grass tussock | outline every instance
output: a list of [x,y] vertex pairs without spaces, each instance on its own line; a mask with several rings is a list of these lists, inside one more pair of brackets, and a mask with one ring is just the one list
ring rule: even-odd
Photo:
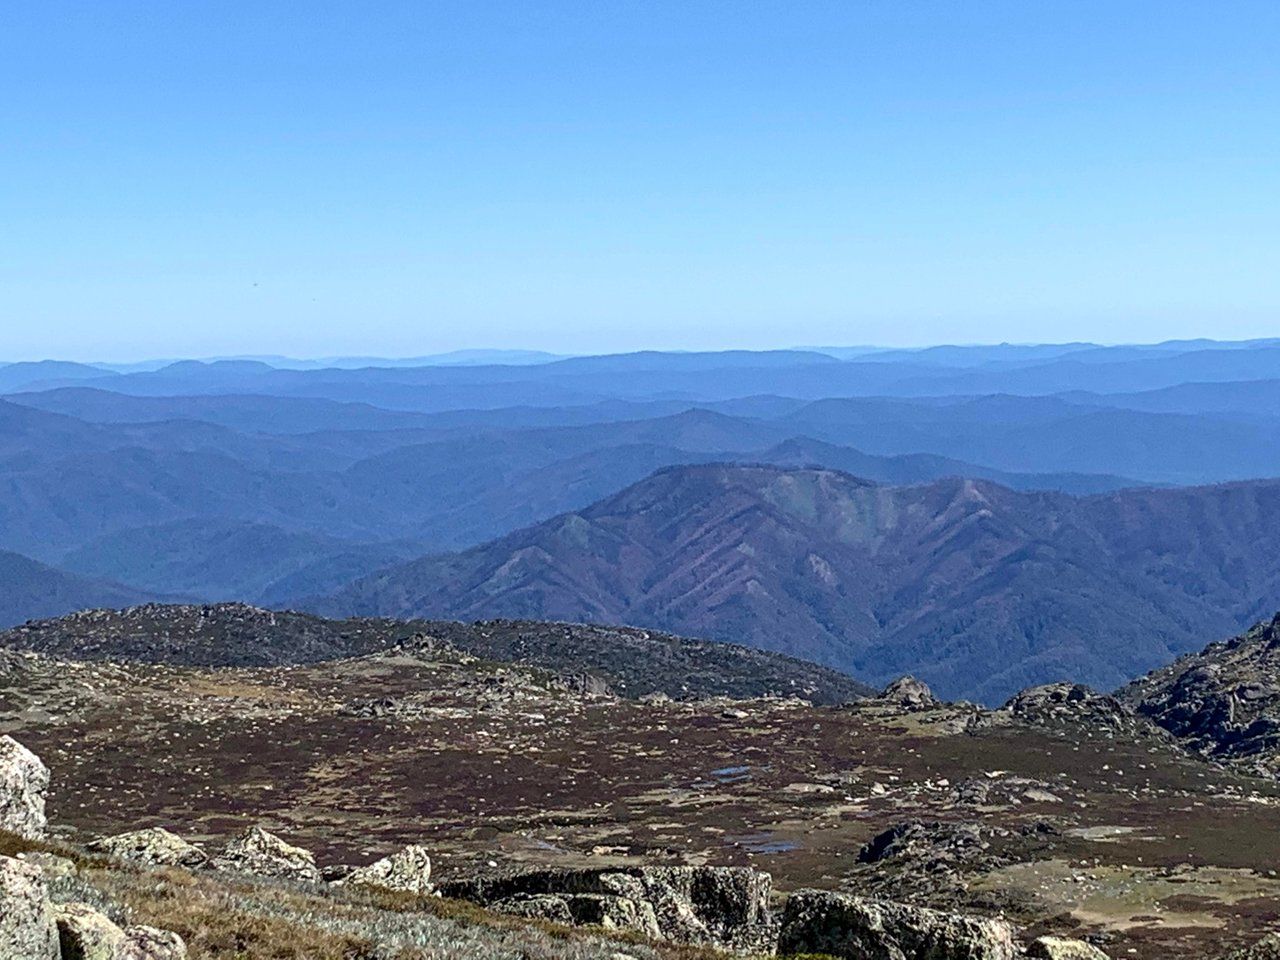
[[61,855],[65,855],[63,851],[55,844],[43,841],[31,840],[0,829],[0,855],[14,858],[23,853],[36,852],[54,853]]
[[87,857],[79,849],[51,840],[31,840],[0,829],[0,856],[15,858],[28,853],[47,853],[71,860],[78,866],[84,866],[94,862],[93,857]]

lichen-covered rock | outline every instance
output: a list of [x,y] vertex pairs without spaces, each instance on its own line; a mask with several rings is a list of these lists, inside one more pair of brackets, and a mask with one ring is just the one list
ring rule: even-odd
[[187,960],[187,947],[182,938],[174,932],[143,925],[126,928],[125,933],[129,943],[127,960]]
[[155,827],[120,834],[100,839],[88,845],[88,849],[111,857],[129,860],[150,865],[196,867],[205,865],[209,858],[203,850],[164,828]]
[[672,939],[665,932],[654,905],[642,897],[582,894],[565,898],[567,906],[575,924],[597,926],[607,929],[634,932],[653,939]]
[[824,891],[806,890],[791,895],[786,902],[778,943],[778,953],[824,954],[849,960],[1011,960],[1015,955],[1012,928],[1002,922]]
[[537,895],[496,901],[489,904],[489,908],[497,912],[532,919],[538,919],[565,925],[574,925],[576,921],[567,901],[566,897],[554,895]]
[[564,895],[542,895],[499,901],[488,906],[495,911],[532,919],[539,919],[566,925],[587,925],[636,933],[654,939],[666,939],[652,904],[643,898],[606,894],[568,894]]
[[1221,960],[1280,960],[1280,934],[1271,933],[1247,947],[1231,952]]
[[18,855],[18,859],[24,862],[35,865],[41,869],[46,880],[73,876],[78,872],[76,864],[72,859],[49,852],[41,851],[28,851]]
[[379,887],[391,890],[416,894],[426,894],[431,892],[431,862],[427,850],[419,845],[409,845],[393,855],[381,859],[367,866],[354,869],[337,881],[336,885]]
[[310,852],[290,844],[257,826],[253,826],[229,842],[223,850],[211,863],[215,869],[233,871],[268,878],[308,882],[320,882],[321,874]]
[[881,692],[880,699],[909,711],[927,710],[937,706],[938,702],[929,687],[923,682],[907,674],[891,683]]
[[61,952],[61,960],[133,960],[130,951],[131,943],[124,931],[106,916],[89,905],[81,903],[56,904],[54,910]]
[[45,799],[50,780],[49,770],[36,755],[8,735],[0,736],[0,828],[28,839],[42,839],[46,832]]
[[747,868],[717,867],[627,867],[586,870],[539,870],[504,877],[452,882],[439,888],[445,897],[470,900],[508,912],[565,922],[566,914],[574,924],[596,924],[631,930],[674,943],[724,947],[743,950],[759,949],[771,939],[772,929],[768,903],[772,885],[770,875]]
[[[187,948],[181,937],[173,932],[142,925],[122,929],[109,918],[89,905],[81,903],[66,903],[53,906],[52,913],[56,925],[59,960],[186,960]],[[0,953],[0,957],[10,960],[9,954]]]
[[1036,938],[1027,948],[1027,957],[1037,960],[1111,960],[1106,953],[1084,941],[1050,936]]
[[59,960],[58,934],[42,871],[37,865],[6,857],[0,856],[0,957],[4,960]]

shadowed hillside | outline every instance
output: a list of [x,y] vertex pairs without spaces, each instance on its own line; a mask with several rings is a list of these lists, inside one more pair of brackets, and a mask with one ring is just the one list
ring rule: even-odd
[[329,614],[476,617],[502,616],[633,624],[739,642],[829,664],[876,682],[914,671],[947,695],[997,700],[1030,683],[1067,678],[1109,688],[1199,645],[1201,638],[1230,632],[1280,603],[1280,561],[1268,546],[1280,532],[1280,481],[1198,488],[1124,491],[1091,497],[1013,491],[984,481],[952,479],[911,487],[882,487],[832,470],[710,465],[666,469],[604,501],[462,553],[426,558],[381,572],[304,606]]
[[15,553],[0,551],[0,581],[3,585],[0,595],[0,626],[8,626],[33,616],[48,616],[86,607],[121,606],[140,603],[151,598],[148,594],[107,580],[79,576],[56,570]]

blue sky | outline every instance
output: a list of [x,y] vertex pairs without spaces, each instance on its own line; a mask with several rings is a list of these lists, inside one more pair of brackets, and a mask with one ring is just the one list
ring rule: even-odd
[[1113,342],[1202,335],[1229,338],[1280,334],[1280,5],[1273,2],[776,2],[229,2],[48,2],[5,5],[0,31],[0,359],[97,359],[254,353],[411,355],[464,347],[527,347],[561,351],[1091,339]]

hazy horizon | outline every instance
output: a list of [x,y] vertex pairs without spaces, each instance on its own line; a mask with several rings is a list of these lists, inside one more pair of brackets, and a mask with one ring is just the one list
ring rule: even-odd
[[10,11],[0,46],[6,150],[0,151],[0,356],[93,359],[251,354],[407,356],[512,345],[563,354],[777,347],[789,343],[920,345],[957,342],[1152,341],[1205,334],[1234,339],[1273,334],[1280,308],[1274,225],[1280,218],[1280,73],[1274,53],[1280,6],[1239,1],[1169,10],[1156,2],[847,5],[597,4],[324,3],[303,9],[155,6],[110,0],[90,7],[33,4]]
[[859,344],[781,344],[749,348],[732,345],[695,349],[669,348],[658,346],[629,350],[582,351],[552,351],[520,346],[496,347],[464,347],[445,351],[410,353],[398,355],[366,353],[317,355],[242,352],[238,353],[199,355],[130,355],[113,357],[62,355],[0,356],[0,366],[22,363],[65,362],[112,367],[158,365],[191,361],[205,363],[235,361],[272,363],[281,361],[315,365],[331,362],[380,361],[404,364],[447,361],[461,364],[482,361],[497,364],[512,362],[520,365],[581,357],[627,355],[641,353],[686,354],[798,352],[827,353],[830,357],[839,352],[869,356],[881,352],[910,352],[944,348],[973,349],[1007,347],[1020,348],[1035,347],[1088,346],[1108,348],[1123,347],[1159,347],[1172,344],[1203,343],[1207,349],[1262,343],[1280,339],[1268,336],[1234,339],[1225,339],[1207,336],[1187,336],[1144,341],[1129,340],[1011,341],[960,341],[895,344],[891,343]]

